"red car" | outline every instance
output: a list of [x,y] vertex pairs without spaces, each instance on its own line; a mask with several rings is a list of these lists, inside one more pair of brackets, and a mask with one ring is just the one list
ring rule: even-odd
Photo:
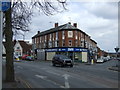
[[28,55],[23,55],[22,58],[24,61]]

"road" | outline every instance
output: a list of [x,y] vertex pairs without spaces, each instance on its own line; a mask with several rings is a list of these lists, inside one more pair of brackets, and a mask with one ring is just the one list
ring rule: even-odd
[[87,65],[83,63],[81,63],[75,64],[73,68],[69,67],[62,67],[56,66],[58,67],[53,67],[50,61],[26,61],[16,62],[14,63],[15,67],[15,73],[17,77],[18,78],[25,82],[25,83],[28,87],[29,88],[118,88],[118,72],[116,71],[109,70],[108,68],[112,66],[116,65],[117,61],[113,60],[107,62],[99,64]]

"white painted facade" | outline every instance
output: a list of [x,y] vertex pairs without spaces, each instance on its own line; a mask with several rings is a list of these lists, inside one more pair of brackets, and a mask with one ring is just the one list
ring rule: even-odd
[[23,52],[22,54],[23,50],[19,42],[17,41],[14,47],[14,55],[15,57],[22,56]]

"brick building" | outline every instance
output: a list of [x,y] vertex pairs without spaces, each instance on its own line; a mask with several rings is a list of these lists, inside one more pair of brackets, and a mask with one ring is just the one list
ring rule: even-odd
[[[95,56],[95,52],[97,52],[97,43],[93,40],[90,38],[90,36],[81,30],[77,28],[77,23],[73,23],[73,25],[72,26],[70,22],[69,23],[62,25],[59,26],[58,23],[55,23],[55,27],[48,30],[42,32],[38,31],[38,33],[34,36],[32,38],[32,42],[33,46],[32,44],[33,49],[37,54],[38,59],[49,60],[51,60],[54,55],[57,54],[62,54],[66,55],[72,59],[73,60],[79,60],[85,62],[89,61],[88,60],[88,56],[90,56],[88,52],[93,53]],[[41,57],[42,55],[42,59]]]

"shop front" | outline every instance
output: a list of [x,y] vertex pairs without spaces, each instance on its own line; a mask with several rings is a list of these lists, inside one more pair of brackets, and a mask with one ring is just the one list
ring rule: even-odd
[[68,56],[70,58],[75,61],[82,62],[87,62],[88,58],[87,55],[88,57],[88,49],[86,48],[70,47],[71,48],[64,47],[66,48],[55,48],[45,49],[46,55],[46,60],[52,60],[53,56],[57,54],[60,54]]

